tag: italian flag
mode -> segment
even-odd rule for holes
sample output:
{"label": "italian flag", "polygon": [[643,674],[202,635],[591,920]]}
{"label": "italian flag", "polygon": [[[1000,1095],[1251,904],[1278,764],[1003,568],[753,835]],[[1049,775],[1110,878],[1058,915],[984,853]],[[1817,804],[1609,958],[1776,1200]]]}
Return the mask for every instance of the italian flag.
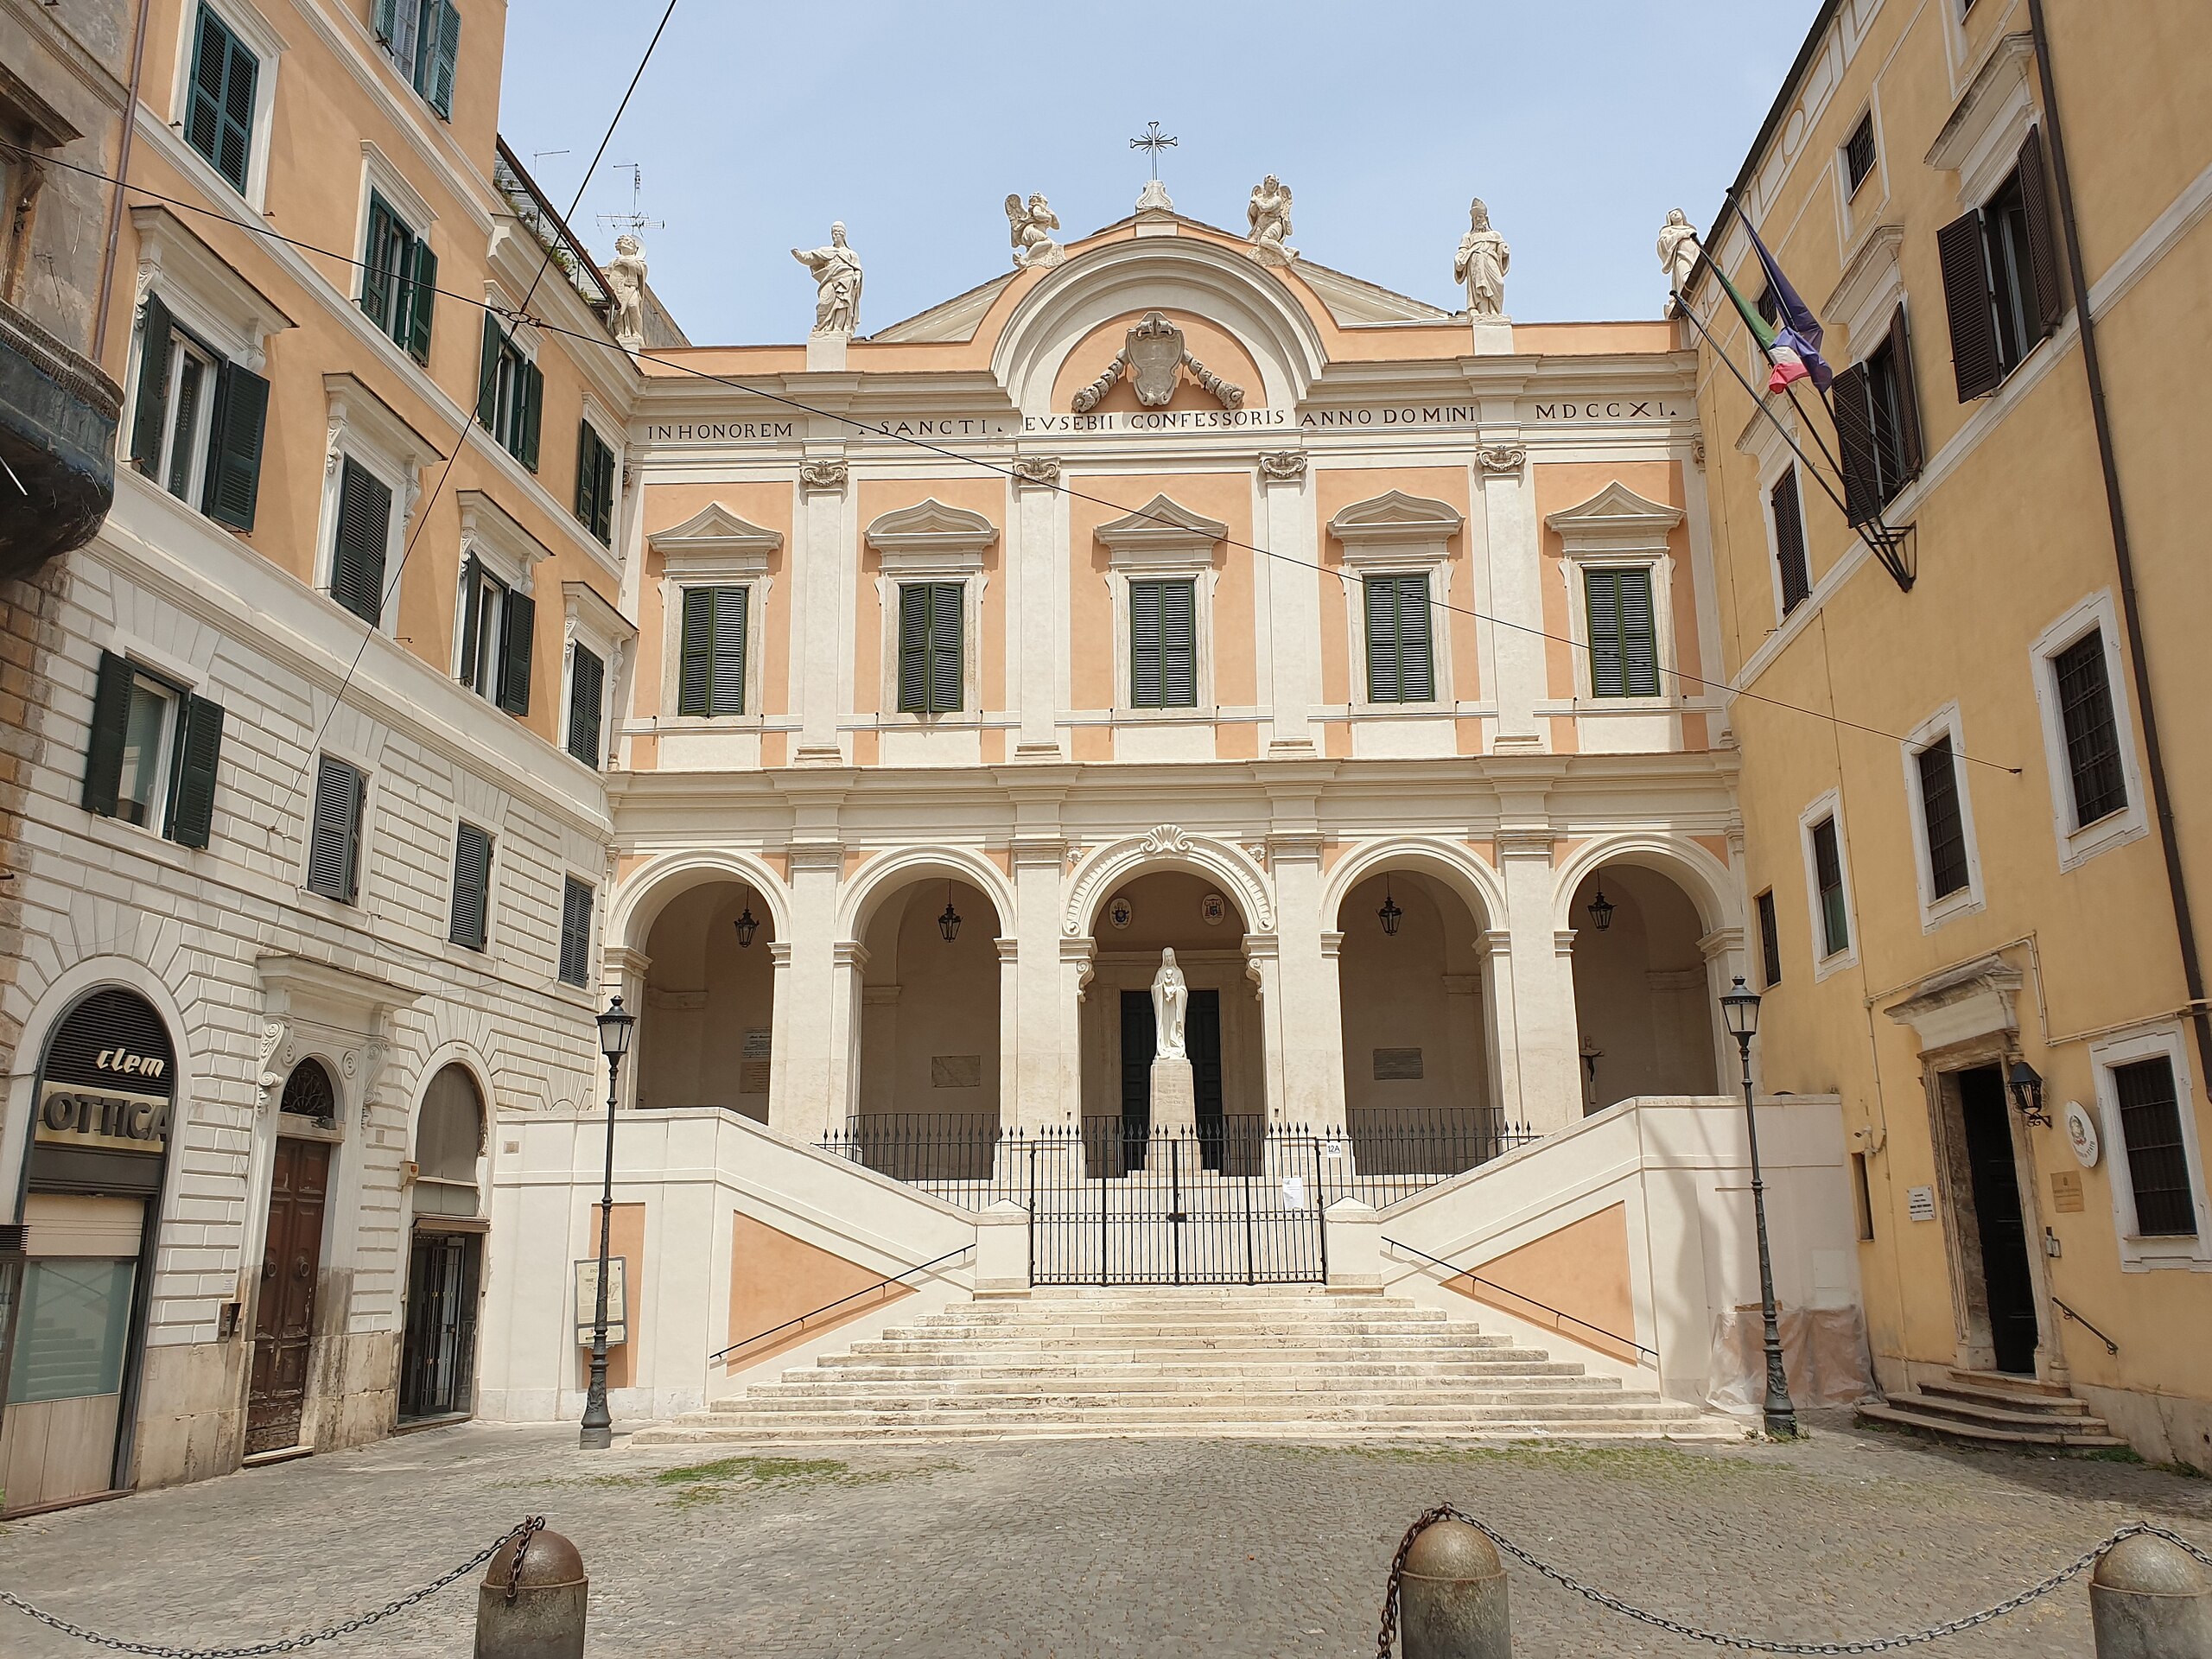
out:
{"label": "italian flag", "polygon": [[1795,341],[1794,331],[1786,327],[1778,330],[1767,323],[1753,304],[1750,303],[1715,263],[1712,270],[1772,365],[1766,388],[1769,392],[1780,391],[1796,381],[1809,378],[1811,371]]}

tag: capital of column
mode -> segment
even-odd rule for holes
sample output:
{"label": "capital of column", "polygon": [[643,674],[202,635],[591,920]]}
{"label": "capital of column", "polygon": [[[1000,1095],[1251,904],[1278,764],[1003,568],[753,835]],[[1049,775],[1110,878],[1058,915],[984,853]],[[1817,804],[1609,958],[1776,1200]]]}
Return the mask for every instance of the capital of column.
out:
{"label": "capital of column", "polygon": [[651,958],[643,952],[629,947],[609,945],[602,948],[602,963],[606,975],[610,977],[645,979],[650,970]]}
{"label": "capital of column", "polygon": [[997,956],[1001,963],[1012,963],[1019,959],[1019,940],[1014,938],[998,938],[994,942]]}
{"label": "capital of column", "polygon": [[786,854],[791,874],[829,872],[842,874],[844,862],[845,849],[840,842],[806,842],[788,843]]}
{"label": "capital of column", "polygon": [[1741,952],[1745,944],[1745,933],[1742,928],[1729,927],[1714,930],[1700,937],[1697,943],[1703,959],[1708,963],[1732,953]]}
{"label": "capital of column", "polygon": [[864,967],[870,959],[870,954],[861,944],[854,940],[842,940],[833,943],[833,963],[839,968],[849,968],[856,970]]}
{"label": "capital of column", "polygon": [[1061,462],[1058,457],[1049,455],[1022,455],[1014,460],[1012,469],[1017,492],[1057,489],[1059,482]]}
{"label": "capital of column", "polygon": [[1325,960],[1337,960],[1340,958],[1345,935],[1343,931],[1324,931],[1319,935],[1320,954]]}
{"label": "capital of column", "polygon": [[1500,859],[1512,857],[1542,858],[1549,861],[1557,836],[1548,826],[1500,827],[1493,837],[1493,844]]}
{"label": "capital of column", "polygon": [[1016,868],[1042,865],[1058,867],[1067,855],[1069,844],[1065,838],[1058,836],[1024,836],[1014,837],[1009,843],[1010,861]]}
{"label": "capital of column", "polygon": [[1264,842],[1269,861],[1294,861],[1318,862],[1323,855],[1326,839],[1321,834],[1305,832],[1278,832],[1268,834]]}
{"label": "capital of column", "polygon": [[1555,954],[1562,959],[1571,957],[1578,930],[1564,929],[1554,931],[1554,938]]}
{"label": "capital of column", "polygon": [[1477,949],[1485,956],[1494,960],[1508,958],[1511,953],[1512,944],[1510,932],[1506,930],[1487,930],[1477,937]]}
{"label": "capital of column", "polygon": [[788,969],[791,963],[793,946],[787,941],[771,941],[768,949],[772,968],[780,970]]}

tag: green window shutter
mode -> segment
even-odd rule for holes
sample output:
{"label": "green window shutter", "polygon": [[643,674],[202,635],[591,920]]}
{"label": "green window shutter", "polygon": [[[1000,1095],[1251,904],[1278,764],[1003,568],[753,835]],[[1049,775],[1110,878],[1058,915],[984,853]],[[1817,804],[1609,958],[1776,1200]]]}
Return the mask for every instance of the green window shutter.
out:
{"label": "green window shutter", "polygon": [[341,902],[353,903],[358,896],[359,846],[365,781],[358,769],[327,754],[319,759],[308,866],[308,890]]}
{"label": "green window shutter", "polygon": [[1166,584],[1155,582],[1132,582],[1129,586],[1131,663],[1130,702],[1136,708],[1157,708],[1163,705],[1161,681],[1161,592]]}
{"label": "green window shutter", "polygon": [[519,411],[512,452],[532,474],[538,470],[540,454],[540,433],[544,376],[534,364],[519,365],[521,379]]}
{"label": "green window shutter", "polygon": [[82,804],[88,811],[113,817],[117,811],[129,715],[135,675],[129,659],[116,653],[103,652],[96,679],[95,698],[89,735]]}
{"label": "green window shutter", "polygon": [[499,708],[519,717],[529,713],[535,629],[535,599],[515,589],[507,594],[503,608],[497,699]]}
{"label": "green window shutter", "polygon": [[1160,613],[1161,662],[1162,706],[1181,708],[1197,706],[1197,680],[1194,582],[1184,581],[1162,583]]}
{"label": "green window shutter", "polygon": [[929,645],[931,584],[908,583],[899,588],[899,710],[910,713],[926,713],[930,707]]}
{"label": "green window shutter", "polygon": [[744,696],[748,625],[749,588],[730,586],[715,590],[711,713],[718,715],[739,715],[745,712]]}
{"label": "green window shutter", "polygon": [[397,29],[398,0],[377,0],[373,25],[376,36],[379,41],[388,44],[393,41]]}
{"label": "green window shutter", "polygon": [[1618,697],[1626,695],[1624,652],[1622,645],[1619,571],[1592,569],[1584,572],[1589,640],[1592,695],[1596,697]]}
{"label": "green window shutter", "polygon": [[334,550],[331,589],[334,600],[373,627],[381,626],[385,564],[390,535],[391,491],[349,457],[343,462]]}
{"label": "green window shutter", "polygon": [[598,655],[579,644],[574,647],[571,667],[569,716],[566,746],[572,756],[596,770],[601,764],[601,739],[605,666]]}
{"label": "green window shutter", "polygon": [[497,435],[498,373],[503,343],[502,324],[489,310],[484,314],[480,356],[477,416],[480,423]]}
{"label": "green window shutter", "polygon": [[1432,701],[1435,696],[1428,577],[1424,575],[1400,576],[1396,581],[1397,626],[1401,701],[1411,702]]}
{"label": "green window shutter", "polygon": [[493,848],[490,835],[474,825],[463,822],[458,828],[455,848],[449,940],[456,944],[480,950],[486,947],[489,884]]}
{"label": "green window shutter", "polygon": [[426,239],[414,243],[413,273],[409,292],[407,338],[404,342],[410,354],[419,362],[428,365],[431,340],[437,277],[437,260]]}
{"label": "green window shutter", "polygon": [[1616,571],[1620,604],[1620,619],[1624,695],[1634,696],[1656,696],[1661,692],[1653,592],[1649,570],[1639,568]]}
{"label": "green window shutter", "polygon": [[595,514],[596,471],[593,452],[594,436],[588,422],[580,422],[577,445],[577,461],[574,512],[578,521],[588,526],[593,524]]}
{"label": "green window shutter", "polygon": [[958,711],[963,704],[963,585],[957,583],[932,584],[931,603],[930,678],[930,710],[938,713]]}
{"label": "green window shutter", "polygon": [[435,11],[434,24],[437,34],[430,59],[427,86],[421,90],[440,118],[450,120],[456,76],[461,22],[460,14],[449,0],[442,0]]}
{"label": "green window shutter", "polygon": [[601,542],[611,545],[613,453],[588,421],[579,423],[575,506],[575,517]]}
{"label": "green window shutter", "polygon": [[583,986],[588,982],[594,891],[591,887],[569,876],[564,881],[558,973],[561,981],[573,986]]}
{"label": "green window shutter", "polygon": [[1402,701],[1398,644],[1397,580],[1393,577],[1370,577],[1363,582],[1370,701],[1377,702]]}
{"label": "green window shutter", "polygon": [[269,381],[236,364],[224,363],[220,368],[212,428],[203,507],[210,518],[243,531],[254,529],[270,391]]}
{"label": "green window shutter", "polygon": [[392,287],[396,274],[391,267],[396,218],[380,197],[372,194],[362,264],[360,308],[387,333],[391,331]]}
{"label": "green window shutter", "polygon": [[149,293],[143,307],[139,365],[130,460],[147,476],[156,476],[159,467],[167,406],[173,322],[170,311],[158,296]]}
{"label": "green window shutter", "polygon": [[473,553],[464,559],[461,575],[460,607],[461,651],[456,675],[457,681],[474,687],[476,677],[480,611],[482,601],[481,563]]}
{"label": "green window shutter", "polygon": [[258,64],[248,48],[212,10],[200,8],[185,126],[185,140],[241,193],[246,189]]}
{"label": "green window shutter", "polygon": [[708,588],[684,588],[681,630],[678,698],[679,715],[706,715],[713,712],[715,589]]}
{"label": "green window shutter", "polygon": [[168,838],[188,848],[205,848],[209,842],[224,715],[223,708],[209,700],[189,693],[181,699],[181,725],[177,741],[175,769],[168,830]]}
{"label": "green window shutter", "polygon": [[612,532],[612,516],[614,502],[615,458],[613,450],[598,437],[594,431],[593,437],[597,479],[594,516],[590,527],[599,540],[611,546]]}

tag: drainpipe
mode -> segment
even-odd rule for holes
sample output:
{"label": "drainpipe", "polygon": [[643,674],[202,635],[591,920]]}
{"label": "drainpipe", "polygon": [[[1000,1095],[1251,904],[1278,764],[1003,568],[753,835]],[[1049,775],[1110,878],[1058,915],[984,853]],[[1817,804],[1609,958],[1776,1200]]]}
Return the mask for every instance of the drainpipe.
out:
{"label": "drainpipe", "polygon": [[2212,1088],[2212,1014],[2206,1007],[2206,985],[2163,760],[2163,751],[2141,627],[2132,549],[2120,484],[2107,405],[2056,96],[2043,0],[2029,0],[2028,9],[2063,232],[2069,276],[2077,319],[2126,626],[2132,677],[2144,731],[2145,761],[2200,1059],[2202,1086]]}
{"label": "drainpipe", "polygon": [[135,133],[135,121],[140,99],[150,0],[139,0],[130,76],[116,163],[116,181],[111,209],[96,303],[91,356],[97,365],[104,357],[115,269],[118,252],[126,188]]}

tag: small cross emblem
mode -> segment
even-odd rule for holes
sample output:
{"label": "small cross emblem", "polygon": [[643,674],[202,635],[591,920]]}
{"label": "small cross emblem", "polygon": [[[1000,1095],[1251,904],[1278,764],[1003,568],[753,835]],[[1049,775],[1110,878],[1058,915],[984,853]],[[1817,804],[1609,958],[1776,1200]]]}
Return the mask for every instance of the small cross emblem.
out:
{"label": "small cross emblem", "polygon": [[1149,154],[1152,177],[1156,180],[1159,156],[1165,149],[1177,146],[1178,138],[1164,134],[1158,120],[1149,121],[1146,133],[1129,141],[1131,148],[1146,149]]}

